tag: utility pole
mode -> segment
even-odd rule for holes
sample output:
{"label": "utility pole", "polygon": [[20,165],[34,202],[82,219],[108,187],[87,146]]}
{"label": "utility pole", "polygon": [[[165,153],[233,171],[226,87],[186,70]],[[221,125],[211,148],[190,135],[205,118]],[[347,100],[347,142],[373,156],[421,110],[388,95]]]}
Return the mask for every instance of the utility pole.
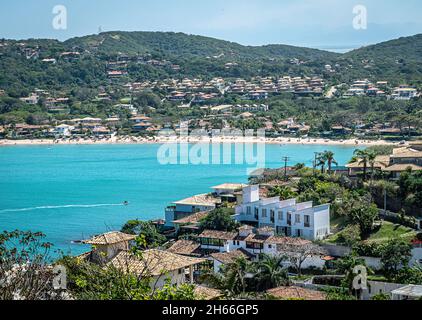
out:
{"label": "utility pole", "polygon": [[283,157],[282,159],[284,162],[284,178],[287,182],[287,166],[288,162],[290,159],[290,157]]}

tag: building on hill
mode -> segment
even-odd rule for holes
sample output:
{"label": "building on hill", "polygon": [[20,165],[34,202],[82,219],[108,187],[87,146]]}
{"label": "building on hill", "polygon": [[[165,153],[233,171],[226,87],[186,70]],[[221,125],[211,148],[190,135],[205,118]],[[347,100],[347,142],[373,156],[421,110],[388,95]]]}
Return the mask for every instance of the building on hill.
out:
{"label": "building on hill", "polygon": [[[239,252],[231,253],[239,250],[246,255],[248,259],[258,259],[264,254],[274,256],[283,256],[286,252],[286,247],[296,248],[312,245],[311,241],[299,238],[294,238],[281,236],[277,236],[274,229],[270,228],[264,228],[256,229],[248,225],[244,225],[236,232],[228,232],[212,230],[204,230],[198,237],[202,251],[210,253],[214,262],[215,270],[219,270],[220,265],[230,263],[230,258],[234,258],[241,255]],[[305,260],[302,266],[306,269],[310,267],[321,269],[324,267],[326,261],[322,255],[309,255]],[[286,266],[291,265],[286,260]]]}
{"label": "building on hill", "polygon": [[176,226],[173,222],[179,220],[200,212],[207,212],[211,211],[216,208],[217,204],[221,203],[221,199],[208,194],[201,194],[181,200],[175,202],[170,206],[166,208],[165,213],[166,227],[174,228]]}
{"label": "building on hill", "polygon": [[120,251],[108,264],[108,266],[112,266],[122,271],[123,272],[133,274],[138,277],[143,277],[150,278],[150,286],[154,289],[159,289],[164,287],[167,283],[178,286],[187,283],[194,284],[194,273],[200,269],[200,266],[206,259],[194,258],[180,255],[165,251],[154,249],[143,251],[141,255],[137,256],[127,251]]}
{"label": "building on hill", "polygon": [[279,197],[261,199],[258,185],[245,187],[243,190],[243,197],[242,202],[236,208],[236,220],[242,223],[252,224],[260,227],[270,227],[275,229],[277,234],[288,236],[299,237],[311,240],[319,240],[327,237],[330,233],[330,205],[327,204],[314,207],[312,202],[302,203],[297,203],[295,199],[281,201]]}
{"label": "building on hill", "polygon": [[92,250],[89,255],[89,260],[95,263],[103,264],[109,261],[115,257],[120,251],[125,250],[129,250],[131,241],[135,240],[136,236],[127,234],[120,232],[115,231],[99,235],[87,240],[81,242],[85,244],[89,244],[93,246]]}
{"label": "building on hill", "polygon": [[243,258],[247,260],[250,260],[254,258],[254,255],[251,254],[247,251],[241,248],[233,251],[225,252],[212,253],[210,256],[213,261],[213,265],[214,273],[218,273],[220,272],[222,267],[226,265],[235,262],[237,258],[238,259]]}
{"label": "building on hill", "polygon": [[[395,180],[400,178],[400,174],[410,169],[413,171],[422,171],[422,151],[419,150],[419,145],[415,143],[415,144],[408,147],[398,148],[394,149],[392,155],[382,156],[377,156],[374,163],[374,169],[389,174],[391,179]],[[356,176],[363,173],[364,167],[363,161],[359,161],[348,164],[346,167],[349,169],[349,176]],[[372,165],[368,162],[366,165],[368,175],[371,170]]]}

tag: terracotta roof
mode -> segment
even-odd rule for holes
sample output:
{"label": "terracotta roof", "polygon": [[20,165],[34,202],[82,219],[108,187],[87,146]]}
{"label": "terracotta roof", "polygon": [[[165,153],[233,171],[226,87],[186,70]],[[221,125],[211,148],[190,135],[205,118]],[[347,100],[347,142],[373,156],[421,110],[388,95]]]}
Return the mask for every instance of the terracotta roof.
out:
{"label": "terracotta roof", "polygon": [[[390,156],[377,156],[374,162],[374,168],[378,168],[382,169],[388,166],[390,161]],[[348,168],[362,168],[365,166],[364,165],[363,161],[356,161],[358,162],[351,163],[345,166]],[[368,161],[367,163],[367,167],[369,168],[372,166],[371,165]]]}
{"label": "terracotta roof", "polygon": [[173,221],[173,223],[178,224],[195,224],[199,222],[201,220],[209,215],[209,212],[198,212],[200,213],[196,213],[184,218],[177,220]]}
{"label": "terracotta roof", "polygon": [[204,230],[199,236],[199,238],[208,238],[215,239],[228,240],[232,240],[236,238],[238,234],[239,233],[233,232],[228,232],[212,230]]}
{"label": "terracotta roof", "polygon": [[281,287],[273,289],[268,290],[267,293],[277,298],[282,299],[289,299],[312,300],[326,300],[326,294],[320,291],[311,290],[299,287],[292,286],[290,287]]}
{"label": "terracotta roof", "polygon": [[412,170],[413,171],[422,171],[422,167],[414,164],[396,164],[389,167],[383,169],[383,171],[390,172],[400,172],[407,171],[410,167]]}
{"label": "terracotta roof", "polygon": [[228,264],[233,263],[236,259],[241,258],[249,259],[253,256],[250,254],[245,250],[237,250],[233,251],[220,253],[217,253],[211,254],[211,257],[220,262],[224,264]]}
{"label": "terracotta roof", "polygon": [[202,286],[196,286],[194,290],[194,293],[197,298],[205,300],[215,300],[223,296],[223,293],[219,290]]}
{"label": "terracotta roof", "polygon": [[199,248],[200,248],[200,244],[197,243],[193,241],[185,240],[179,240],[173,244],[167,251],[177,254],[187,255],[191,254]]}
{"label": "terracotta roof", "polygon": [[136,237],[135,235],[131,235],[120,232],[111,232],[96,236],[89,240],[87,240],[81,241],[86,244],[97,245],[103,245],[114,244],[122,242],[134,240]]}
{"label": "terracotta roof", "polygon": [[409,148],[408,152],[398,153],[392,155],[391,157],[394,158],[422,158],[422,152],[420,151],[411,151]]}
{"label": "terracotta roof", "polygon": [[135,273],[139,275],[142,274],[154,276],[160,276],[168,272],[184,268],[204,262],[204,259],[194,258],[184,256],[161,250],[152,249],[150,250],[143,251],[140,257],[135,256],[127,251],[122,251],[108,263],[109,266],[113,266],[125,272]]}

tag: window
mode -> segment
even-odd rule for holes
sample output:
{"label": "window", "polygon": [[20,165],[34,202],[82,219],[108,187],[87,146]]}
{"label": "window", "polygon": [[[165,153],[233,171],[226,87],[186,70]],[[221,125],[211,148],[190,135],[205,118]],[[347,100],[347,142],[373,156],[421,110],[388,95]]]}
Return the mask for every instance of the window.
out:
{"label": "window", "polygon": [[283,213],[284,212],[280,211],[278,213],[278,220],[281,221],[283,220]]}
{"label": "window", "polygon": [[263,244],[261,243],[247,242],[246,244],[246,248],[256,250],[262,250],[263,248]]}
{"label": "window", "polygon": [[269,249],[272,249],[272,245],[270,243],[268,246]]}
{"label": "window", "polygon": [[184,269],[179,269],[178,272],[179,275],[184,273]]}
{"label": "window", "polygon": [[296,224],[300,224],[301,223],[300,214],[296,214],[295,217],[295,222]]}
{"label": "window", "polygon": [[309,215],[305,215],[304,218],[304,226],[307,228],[311,227],[310,226],[310,217]]}
{"label": "window", "polygon": [[270,218],[272,223],[276,222],[275,221],[275,211],[274,210],[270,210]]}
{"label": "window", "polygon": [[258,220],[259,218],[259,209],[255,207],[254,211],[255,215],[255,219]]}
{"label": "window", "polygon": [[262,209],[262,217],[265,218],[267,217],[267,209]]}
{"label": "window", "polygon": [[251,215],[252,214],[251,207],[247,207],[246,210],[247,215]]}

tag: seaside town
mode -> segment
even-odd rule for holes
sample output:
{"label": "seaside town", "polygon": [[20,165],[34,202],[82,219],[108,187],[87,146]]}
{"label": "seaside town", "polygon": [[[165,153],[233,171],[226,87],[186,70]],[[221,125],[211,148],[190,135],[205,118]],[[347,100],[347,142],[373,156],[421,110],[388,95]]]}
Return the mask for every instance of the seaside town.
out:
{"label": "seaside town", "polygon": [[[212,4],[172,4],[171,10],[158,3],[123,3],[111,11],[111,2],[104,4],[104,12],[91,13],[85,3],[83,15],[89,12],[93,24],[108,11],[107,27],[122,25],[131,30],[139,30],[121,10],[129,6],[145,30],[183,30],[187,33],[152,31],[104,31],[101,25],[96,33],[73,13],[79,10],[70,4],[53,8],[53,31],[42,33],[33,23],[34,33],[13,32],[13,19],[0,19],[0,88],[0,256],[0,300],[133,301],[166,301],[158,306],[162,315],[194,318],[203,302],[220,307],[207,315],[246,315],[265,312],[260,302],[313,301],[399,301],[422,301],[422,34],[413,31],[420,25],[410,20],[395,32],[387,31],[392,22],[359,26],[353,25],[363,38],[350,36],[343,24],[333,23],[337,32],[304,30],[313,25],[313,19],[298,17],[303,9],[292,2],[290,14],[307,28],[294,23],[279,28],[267,23],[284,20],[273,12],[287,5],[265,4],[264,19],[255,19],[264,5],[248,4],[235,10],[220,5],[216,16]],[[28,22],[39,15],[45,4],[34,3]],[[195,34],[200,24],[202,31],[231,41]],[[185,28],[169,26],[176,21],[193,25]],[[328,41],[334,33],[342,34],[333,46]],[[308,10],[315,16],[322,10],[311,5]],[[59,15],[68,6],[73,17]],[[345,16],[331,5],[340,22]],[[150,8],[159,5],[159,16]],[[227,25],[244,35],[229,32]],[[366,14],[365,4],[357,7]],[[379,6],[381,13],[389,6]],[[191,309],[189,301],[199,306]]]}
{"label": "seaside town", "polygon": [[[147,271],[151,272],[150,286],[158,291],[169,284],[176,286],[191,285],[197,297],[207,300],[214,300],[237,297],[312,300],[349,299],[372,300],[416,300],[422,297],[422,285],[408,284],[405,279],[416,275],[422,262],[422,215],[408,219],[373,204],[352,204],[352,212],[340,213],[346,203],[331,202],[323,193],[317,201],[305,201],[301,185],[314,179],[326,184],[332,184],[331,188],[355,188],[350,185],[375,184],[397,181],[403,173],[400,168],[422,168],[422,143],[410,147],[394,148],[392,155],[378,156],[372,163],[371,179],[367,180],[365,153],[359,153],[360,159],[348,165],[348,171],[331,168],[323,175],[317,168],[311,169],[298,166],[281,170],[269,170],[263,174],[251,177],[251,185],[226,183],[210,188],[210,192],[175,201],[165,209],[165,219],[146,222],[136,220],[128,222],[121,231],[112,231],[81,242],[93,246],[90,251],[76,258],[96,264],[109,266],[141,276]],[[350,276],[360,263],[372,271],[367,287],[356,290],[351,287]],[[146,242],[141,256],[134,254],[133,247],[139,246],[134,230],[138,230]],[[348,219],[355,222],[357,230],[353,231],[350,227],[339,227]],[[334,155],[324,154],[320,159],[329,158]],[[393,238],[388,238],[387,233],[396,233]],[[381,174],[388,171],[387,176]]]}

